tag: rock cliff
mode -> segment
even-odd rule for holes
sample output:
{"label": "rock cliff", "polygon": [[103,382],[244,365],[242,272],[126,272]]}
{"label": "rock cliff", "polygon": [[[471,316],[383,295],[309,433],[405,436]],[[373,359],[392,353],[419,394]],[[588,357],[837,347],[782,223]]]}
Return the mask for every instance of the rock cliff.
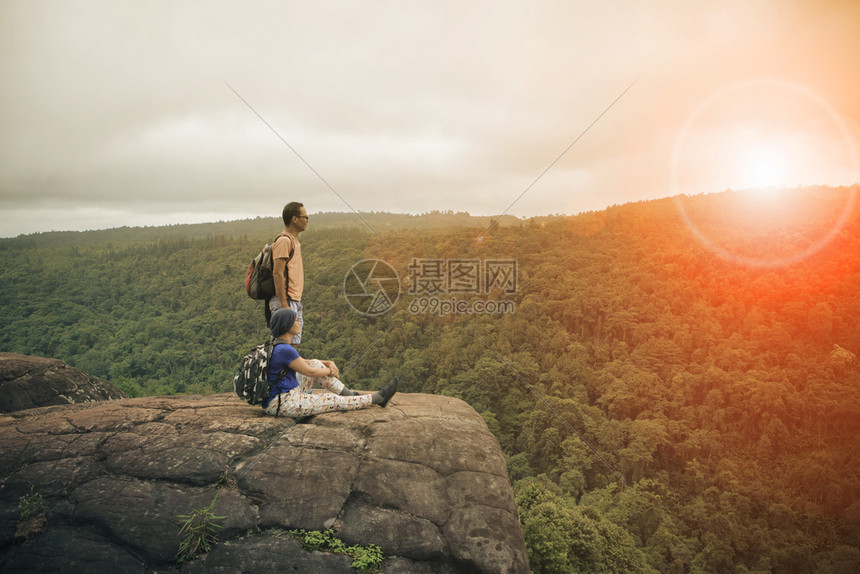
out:
{"label": "rock cliff", "polygon": [[[292,419],[269,417],[231,395],[155,397],[47,407],[0,415],[0,570],[7,572],[61,571],[72,572],[354,572],[346,556],[306,551],[284,531],[292,529],[321,530],[332,528],[346,544],[378,545],[387,557],[383,572],[422,573],[482,572],[495,574],[529,572],[523,539],[501,449],[479,415],[463,401],[447,397],[401,393],[385,408],[319,415],[294,424]],[[218,492],[213,513],[224,516],[215,546],[208,553],[182,565],[176,563],[181,522],[178,516],[207,506]],[[20,503],[43,507],[40,521],[25,521]]]}
{"label": "rock cliff", "polygon": [[107,381],[87,374],[56,359],[36,357],[12,353],[0,353],[0,413],[10,412],[44,406],[107,400],[127,397],[122,391]]}

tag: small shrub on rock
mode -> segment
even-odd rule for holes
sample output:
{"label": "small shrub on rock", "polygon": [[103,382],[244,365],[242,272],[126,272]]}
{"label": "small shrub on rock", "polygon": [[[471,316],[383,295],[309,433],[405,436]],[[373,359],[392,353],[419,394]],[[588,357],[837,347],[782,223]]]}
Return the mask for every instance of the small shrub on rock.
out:
{"label": "small shrub on rock", "polygon": [[332,528],[324,531],[291,530],[290,534],[299,540],[306,549],[337,554],[344,554],[353,557],[352,567],[364,574],[374,574],[380,572],[380,567],[384,559],[384,555],[379,547],[373,544],[366,546],[348,546],[342,541],[336,537]]}
{"label": "small shrub on rock", "polygon": [[222,527],[215,521],[222,520],[227,517],[215,515],[212,511],[218,497],[218,492],[207,507],[195,510],[190,514],[178,516],[184,522],[179,533],[181,540],[178,555],[178,561],[183,562],[190,560],[198,554],[208,552],[215,541],[217,529]]}

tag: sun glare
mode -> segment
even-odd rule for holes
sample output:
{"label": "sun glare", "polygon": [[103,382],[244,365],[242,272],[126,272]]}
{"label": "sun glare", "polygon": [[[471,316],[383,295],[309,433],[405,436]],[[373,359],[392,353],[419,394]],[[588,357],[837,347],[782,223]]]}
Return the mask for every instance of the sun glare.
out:
{"label": "sun glare", "polygon": [[762,187],[812,185],[851,185],[857,181],[856,150],[850,134],[841,117],[829,104],[814,92],[802,86],[776,80],[760,79],[728,86],[705,99],[691,115],[676,142],[672,169],[676,192],[690,195]]}
{"label": "sun glare", "polygon": [[692,113],[676,141],[672,162],[672,181],[676,197],[715,193],[732,190],[745,192],[735,196],[744,201],[733,211],[735,220],[727,219],[724,226],[709,224],[707,233],[700,227],[703,223],[686,212],[682,201],[677,202],[683,218],[694,235],[709,248],[721,256],[744,264],[769,266],[786,264],[805,258],[827,244],[843,225],[854,201],[854,191],[847,198],[844,208],[834,215],[830,226],[821,230],[811,246],[790,253],[788,246],[768,246],[767,255],[737,251],[723,243],[732,235],[726,230],[733,225],[745,225],[751,233],[766,235],[777,222],[787,226],[798,224],[809,216],[793,203],[794,191],[803,186],[851,186],[858,178],[856,146],[842,118],[823,98],[804,86],[772,79],[760,79],[730,85],[706,98]]}
{"label": "sun glare", "polygon": [[784,168],[781,159],[774,154],[769,152],[760,152],[749,156],[743,168],[744,174],[751,187],[760,188],[765,188],[772,187],[780,183]]}
{"label": "sun glare", "polygon": [[734,188],[754,191],[757,196],[774,199],[779,195],[779,189],[795,185],[795,175],[792,169],[793,161],[790,154],[777,146],[764,144],[760,144],[746,147],[738,146],[740,150],[733,169],[737,172],[731,175],[735,183]]}

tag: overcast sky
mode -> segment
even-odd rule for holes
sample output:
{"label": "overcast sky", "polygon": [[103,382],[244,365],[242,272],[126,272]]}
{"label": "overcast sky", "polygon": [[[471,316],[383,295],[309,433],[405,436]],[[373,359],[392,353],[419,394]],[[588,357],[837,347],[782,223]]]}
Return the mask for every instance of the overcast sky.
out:
{"label": "overcast sky", "polygon": [[0,237],[34,232],[209,221],[278,215],[286,201],[303,200],[309,212],[358,210],[419,213],[436,209],[523,216],[581,212],[642,199],[761,186],[819,183],[838,185],[857,183],[857,143],[860,139],[860,1],[723,0],[487,2],[207,1],[161,2],[1,0],[0,5]]}

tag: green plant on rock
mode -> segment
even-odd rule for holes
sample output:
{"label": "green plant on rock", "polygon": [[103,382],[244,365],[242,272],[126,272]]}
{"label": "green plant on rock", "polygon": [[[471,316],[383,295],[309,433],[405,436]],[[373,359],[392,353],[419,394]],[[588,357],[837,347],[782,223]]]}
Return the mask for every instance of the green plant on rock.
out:
{"label": "green plant on rock", "polygon": [[336,537],[332,529],[321,531],[291,530],[290,534],[299,540],[306,549],[351,556],[353,560],[351,566],[363,574],[374,574],[380,572],[380,568],[384,558],[381,548],[373,544],[365,546],[348,546],[342,541]]}
{"label": "green plant on rock", "polygon": [[29,493],[20,497],[18,505],[19,511],[19,520],[23,521],[40,515],[45,513],[47,509],[42,496],[35,491],[34,485],[31,485]]}
{"label": "green plant on rock", "polygon": [[179,562],[186,562],[198,554],[207,552],[215,542],[217,529],[223,527],[215,521],[222,520],[227,517],[215,515],[212,511],[218,498],[218,492],[207,507],[195,510],[189,514],[177,516],[184,522],[178,534],[181,539],[178,554]]}
{"label": "green plant on rock", "polygon": [[47,507],[41,495],[35,491],[34,485],[31,485],[29,493],[19,497],[18,507],[19,511],[18,522],[16,526],[15,537],[18,540],[26,540],[44,531],[46,524]]}
{"label": "green plant on rock", "polygon": [[352,567],[363,573],[375,573],[380,571],[380,567],[384,558],[381,548],[374,544],[370,544],[366,547],[360,546],[351,546],[346,549],[346,553],[353,557]]}

